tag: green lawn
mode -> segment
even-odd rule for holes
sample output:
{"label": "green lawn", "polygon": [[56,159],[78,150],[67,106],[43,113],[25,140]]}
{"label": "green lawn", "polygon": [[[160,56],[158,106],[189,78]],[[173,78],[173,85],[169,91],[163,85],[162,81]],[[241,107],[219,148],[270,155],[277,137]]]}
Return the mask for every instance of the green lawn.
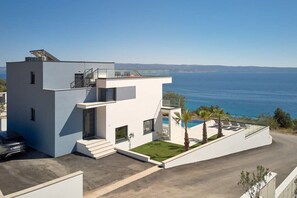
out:
{"label": "green lawn", "polygon": [[155,141],[148,143],[132,149],[132,151],[146,155],[150,156],[152,160],[155,160],[161,162],[167,159],[177,155],[183,152],[184,152],[184,146],[167,142],[161,141]]}
{"label": "green lawn", "polygon": [[[208,142],[212,141],[216,139],[217,139],[217,134],[214,135],[208,138]],[[190,145],[190,149],[192,149],[197,147],[203,144],[200,142],[198,143],[191,146]]]}
{"label": "green lawn", "polygon": [[[135,148],[133,149],[132,150],[132,151],[146,155],[151,157],[152,160],[155,160],[161,162],[167,159],[175,156],[179,154],[184,152],[184,146],[167,142],[161,141],[153,141]],[[207,139],[210,141],[217,139],[217,135],[214,135],[210,137]],[[192,149],[202,145],[202,143],[198,143],[196,144],[191,146],[190,149]]]}

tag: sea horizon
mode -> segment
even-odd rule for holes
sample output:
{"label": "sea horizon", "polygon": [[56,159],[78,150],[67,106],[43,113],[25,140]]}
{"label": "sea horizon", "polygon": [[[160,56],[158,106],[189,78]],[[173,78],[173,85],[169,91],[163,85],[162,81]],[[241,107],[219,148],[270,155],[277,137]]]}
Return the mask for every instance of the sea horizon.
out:
{"label": "sea horizon", "polygon": [[[172,91],[180,94],[186,96],[186,107],[190,110],[194,110],[200,106],[207,105],[218,105],[233,116],[256,117],[262,114],[273,115],[275,109],[279,107],[290,114],[292,118],[297,118],[297,87],[295,86],[297,83],[297,68],[269,67],[262,67],[252,66],[244,67],[222,66],[214,66],[189,65],[179,68],[177,64],[172,66],[161,64],[127,64],[117,63],[115,68],[136,69],[169,69],[170,74],[173,78],[173,83],[164,85],[163,92]],[[1,66],[0,73],[0,78],[6,79],[6,68]]]}

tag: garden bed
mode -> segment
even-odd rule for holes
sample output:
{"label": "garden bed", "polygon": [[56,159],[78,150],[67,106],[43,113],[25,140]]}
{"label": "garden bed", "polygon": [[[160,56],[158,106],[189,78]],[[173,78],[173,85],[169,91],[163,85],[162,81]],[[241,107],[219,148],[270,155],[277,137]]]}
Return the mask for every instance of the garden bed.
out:
{"label": "garden bed", "polygon": [[[131,150],[134,152],[140,153],[149,156],[153,160],[161,162],[165,160],[175,156],[179,154],[184,152],[184,146],[182,145],[172,143],[163,141],[153,141],[135,148]],[[216,139],[217,139],[217,135],[214,135],[210,137],[209,136],[208,141],[212,141]],[[202,145],[202,143],[198,143],[196,144],[191,146],[190,149],[192,149]]]}

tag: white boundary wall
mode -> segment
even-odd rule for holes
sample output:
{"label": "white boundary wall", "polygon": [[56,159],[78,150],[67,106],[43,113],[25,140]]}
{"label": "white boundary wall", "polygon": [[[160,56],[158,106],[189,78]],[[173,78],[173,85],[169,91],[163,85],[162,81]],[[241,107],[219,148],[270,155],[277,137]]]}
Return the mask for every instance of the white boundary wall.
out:
{"label": "white boundary wall", "polygon": [[297,178],[297,166],[288,176],[278,187],[275,192],[275,197],[280,198],[285,198],[290,197],[290,198],[294,196],[294,192],[296,187],[294,182]]}
{"label": "white boundary wall", "polygon": [[165,168],[169,168],[181,165],[202,161],[219,157],[255,148],[271,144],[272,142],[272,137],[270,136],[270,132],[269,127],[263,127],[263,128],[245,138],[246,134],[245,130],[226,136],[222,137],[216,140],[215,140],[191,150],[164,161],[162,166]]}
{"label": "white boundary wall", "polygon": [[[275,197],[275,193],[276,179],[277,174],[273,172],[270,172],[270,174],[266,176],[265,175],[266,184],[263,180],[260,184],[260,189],[261,187],[260,193],[260,197],[265,198],[273,198]],[[250,198],[249,194],[250,193],[246,192],[239,198]]]}
{"label": "white boundary wall", "polygon": [[63,198],[67,197],[76,198],[82,198],[83,196],[83,171],[79,171],[74,173],[58,178],[42,184],[13,193],[8,195],[5,195],[4,198]]}

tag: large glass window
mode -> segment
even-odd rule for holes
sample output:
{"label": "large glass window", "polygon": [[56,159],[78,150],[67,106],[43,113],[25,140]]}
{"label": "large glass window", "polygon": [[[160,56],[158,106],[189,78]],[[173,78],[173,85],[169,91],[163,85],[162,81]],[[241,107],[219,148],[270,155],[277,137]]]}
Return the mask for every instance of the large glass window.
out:
{"label": "large glass window", "polygon": [[123,142],[121,141],[126,141],[128,136],[128,127],[127,125],[125,126],[119,127],[115,129],[116,143]]}
{"label": "large glass window", "polygon": [[114,88],[99,88],[98,91],[98,100],[103,102],[110,101],[115,101],[116,99],[116,89]]}
{"label": "large glass window", "polygon": [[154,119],[149,119],[151,120],[147,120],[143,122],[143,128],[144,134],[150,133],[154,131]]}

